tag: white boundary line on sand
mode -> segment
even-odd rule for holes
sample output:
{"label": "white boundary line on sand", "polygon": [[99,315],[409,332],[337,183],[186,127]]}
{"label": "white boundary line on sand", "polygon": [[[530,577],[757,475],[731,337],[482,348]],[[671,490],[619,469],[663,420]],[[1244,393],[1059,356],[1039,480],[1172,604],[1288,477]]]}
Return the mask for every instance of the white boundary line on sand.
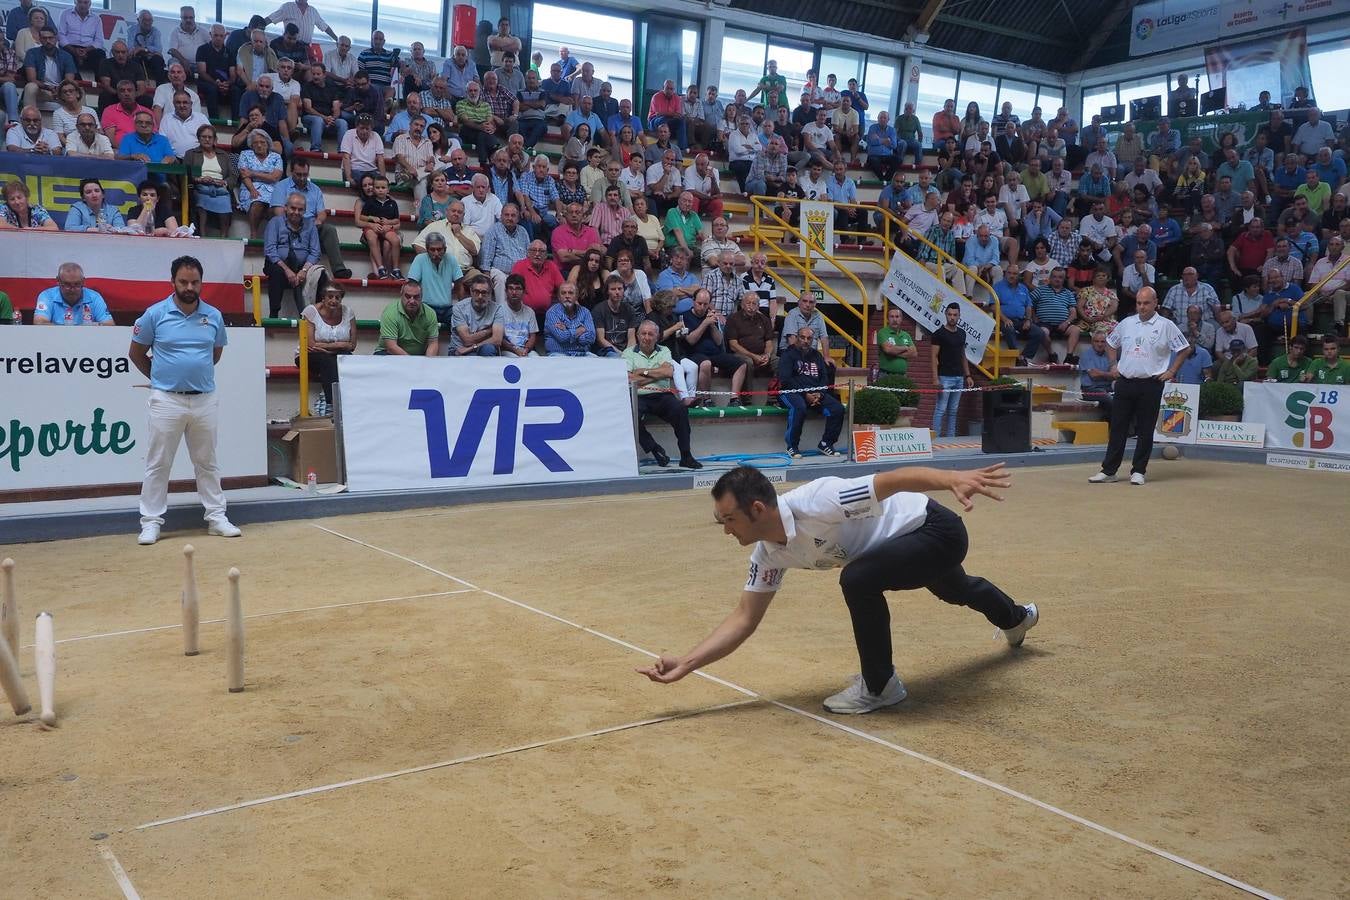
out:
{"label": "white boundary line on sand", "polygon": [[[1278,896],[1207,867],[1030,796],[1024,793],[935,758],[834,720],[764,696],[755,691],[699,670],[694,674],[735,691],[847,734],[910,757],[1032,805],[1042,810],[1110,837],[1243,891],[1266,900],[1279,900]],[[646,656],[658,659],[660,655],[619,638],[486,589],[479,589],[485,594]],[[465,585],[470,583],[425,564],[325,527],[311,523],[315,527],[335,536],[398,559]]]}
{"label": "white boundary line on sand", "polygon": [[[346,608],[446,596],[474,592],[470,587],[465,589],[353,602],[283,610],[271,612],[257,613],[244,616],[246,620],[316,611]],[[57,640],[55,644],[64,644],[113,637],[180,629],[182,624],[174,624],[86,635]],[[201,620],[201,624],[217,624],[225,622],[225,618]],[[28,649],[34,645],[28,644],[23,647]]]}
{"label": "white boundary line on sand", "polygon": [[141,900],[140,896],[112,849],[106,844],[100,844],[97,849],[99,854],[117,883],[123,895],[126,900]]}
{"label": "white boundary line on sand", "polygon": [[759,702],[755,699],[746,699],[653,718],[644,719],[570,735],[532,742],[491,751],[487,751],[414,767],[294,791],[150,822],[137,826],[135,830],[139,831],[290,799],[338,790],[346,788],[513,754],[691,717],[706,713],[739,707]]}

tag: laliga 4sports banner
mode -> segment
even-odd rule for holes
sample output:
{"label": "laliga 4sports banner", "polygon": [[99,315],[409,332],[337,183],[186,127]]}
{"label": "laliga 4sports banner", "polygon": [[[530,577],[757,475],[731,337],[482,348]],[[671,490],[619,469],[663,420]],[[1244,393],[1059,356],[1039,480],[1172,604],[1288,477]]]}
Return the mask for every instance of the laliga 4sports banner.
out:
{"label": "laliga 4sports banner", "polygon": [[881,288],[881,294],[931,333],[945,326],[945,307],[952,302],[957,302],[961,309],[960,327],[967,334],[966,357],[971,363],[979,363],[983,358],[994,329],[993,319],[922,265],[905,254],[898,252],[893,255],[890,268]]}
{"label": "laliga 4sports banner", "polygon": [[528,483],[595,480],[637,476],[637,461],[626,367],[621,360],[588,358],[480,358],[458,359],[393,356],[344,356],[339,359],[342,431],[349,487],[352,491],[469,487]]}
{"label": "laliga 4sports banner", "polygon": [[1350,388],[1338,385],[1286,384],[1247,382],[1244,386],[1243,422],[1265,424],[1265,447],[1350,455]]}
{"label": "laliga 4sports banner", "polygon": [[245,313],[243,282],[243,242],[236,240],[171,238],[106,234],[79,235],[47,231],[29,230],[7,232],[3,239],[4,249],[0,254],[0,290],[7,292],[15,309],[32,310],[38,293],[57,284],[58,267],[65,262],[78,262],[84,270],[86,286],[100,293],[113,311],[142,311],[171,294],[171,262],[182,254],[195,257],[203,266],[202,298],[226,314]]}

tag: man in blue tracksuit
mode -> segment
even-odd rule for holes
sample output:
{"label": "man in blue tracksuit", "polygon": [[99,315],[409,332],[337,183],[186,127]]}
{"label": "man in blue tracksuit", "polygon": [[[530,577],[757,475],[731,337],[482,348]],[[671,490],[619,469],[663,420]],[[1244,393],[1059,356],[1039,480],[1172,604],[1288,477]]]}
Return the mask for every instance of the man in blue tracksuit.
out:
{"label": "man in blue tracksuit", "polygon": [[802,327],[796,336],[797,340],[783,351],[778,367],[778,374],[783,392],[779,397],[787,404],[788,416],[786,439],[788,452],[794,457],[801,457],[798,447],[806,415],[812,409],[819,409],[826,419],[823,437],[817,448],[824,456],[835,456],[837,452],[834,445],[843,429],[845,410],[841,402],[829,392],[828,369],[826,361],[814,344],[814,332],[808,327]]}

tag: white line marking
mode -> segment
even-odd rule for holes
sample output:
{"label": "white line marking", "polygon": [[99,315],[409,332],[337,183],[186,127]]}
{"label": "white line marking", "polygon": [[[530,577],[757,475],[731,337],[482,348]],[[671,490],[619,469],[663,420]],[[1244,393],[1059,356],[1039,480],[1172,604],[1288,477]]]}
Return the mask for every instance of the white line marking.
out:
{"label": "white line marking", "polygon": [[[246,615],[244,619],[254,619],[333,609],[337,609],[453,595],[473,592],[474,589],[465,589],[353,602],[283,610]],[[180,629],[182,624],[174,624],[79,636],[57,640],[55,644],[63,644],[105,638]],[[226,621],[222,618],[202,620],[200,624],[218,624]],[[23,647],[32,647],[31,643]]]}
{"label": "white line marking", "polygon": [[376,546],[312,522],[313,527],[332,535],[375,551],[406,562],[427,571],[458,583],[472,590],[478,590],[476,585],[445,572],[418,561],[394,552]]}
{"label": "white line marking", "polygon": [[116,881],[123,895],[126,900],[140,900],[140,896],[111,848],[106,844],[99,844],[98,852]]}
{"label": "white line marking", "polygon": [[[733,690],[853,736],[940,768],[948,772],[1028,803],[1067,820],[1081,825],[1246,892],[1270,900],[1279,900],[1278,896],[1100,824],[1039,800],[1021,792],[935,758],[833,720],[767,697],[755,691],[697,669],[693,674]],[[483,588],[483,593],[646,656],[659,659],[658,654],[630,643],[624,640]],[[414,565],[464,584],[463,580],[441,572],[419,562],[346,536],[327,528],[321,529],[379,552],[403,559]]]}
{"label": "white line marking", "polygon": [[404,769],[285,793],[154,821],[137,826],[135,830],[144,830],[299,797],[307,796],[463,764],[532,750],[691,717],[698,715],[748,705],[758,701],[746,699],[653,718],[645,719],[561,737],[553,738]]}

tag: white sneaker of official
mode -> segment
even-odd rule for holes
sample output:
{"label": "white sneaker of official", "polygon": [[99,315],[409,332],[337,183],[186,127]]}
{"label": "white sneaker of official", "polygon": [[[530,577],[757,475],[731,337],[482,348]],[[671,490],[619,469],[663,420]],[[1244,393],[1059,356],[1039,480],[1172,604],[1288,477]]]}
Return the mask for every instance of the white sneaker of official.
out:
{"label": "white sneaker of official", "polygon": [[160,528],[159,524],[149,523],[142,526],[138,539],[138,544],[143,545],[153,545],[158,541],[160,534]]}
{"label": "white sneaker of official", "polygon": [[902,682],[893,673],[879,695],[869,691],[861,674],[855,676],[850,684],[842,691],[825,699],[822,704],[828,711],[839,714],[864,714],[886,707],[898,704],[906,698],[907,692]]}
{"label": "white sneaker of official", "polygon": [[208,520],[208,535],[230,538],[241,536],[242,531],[223,516]]}

